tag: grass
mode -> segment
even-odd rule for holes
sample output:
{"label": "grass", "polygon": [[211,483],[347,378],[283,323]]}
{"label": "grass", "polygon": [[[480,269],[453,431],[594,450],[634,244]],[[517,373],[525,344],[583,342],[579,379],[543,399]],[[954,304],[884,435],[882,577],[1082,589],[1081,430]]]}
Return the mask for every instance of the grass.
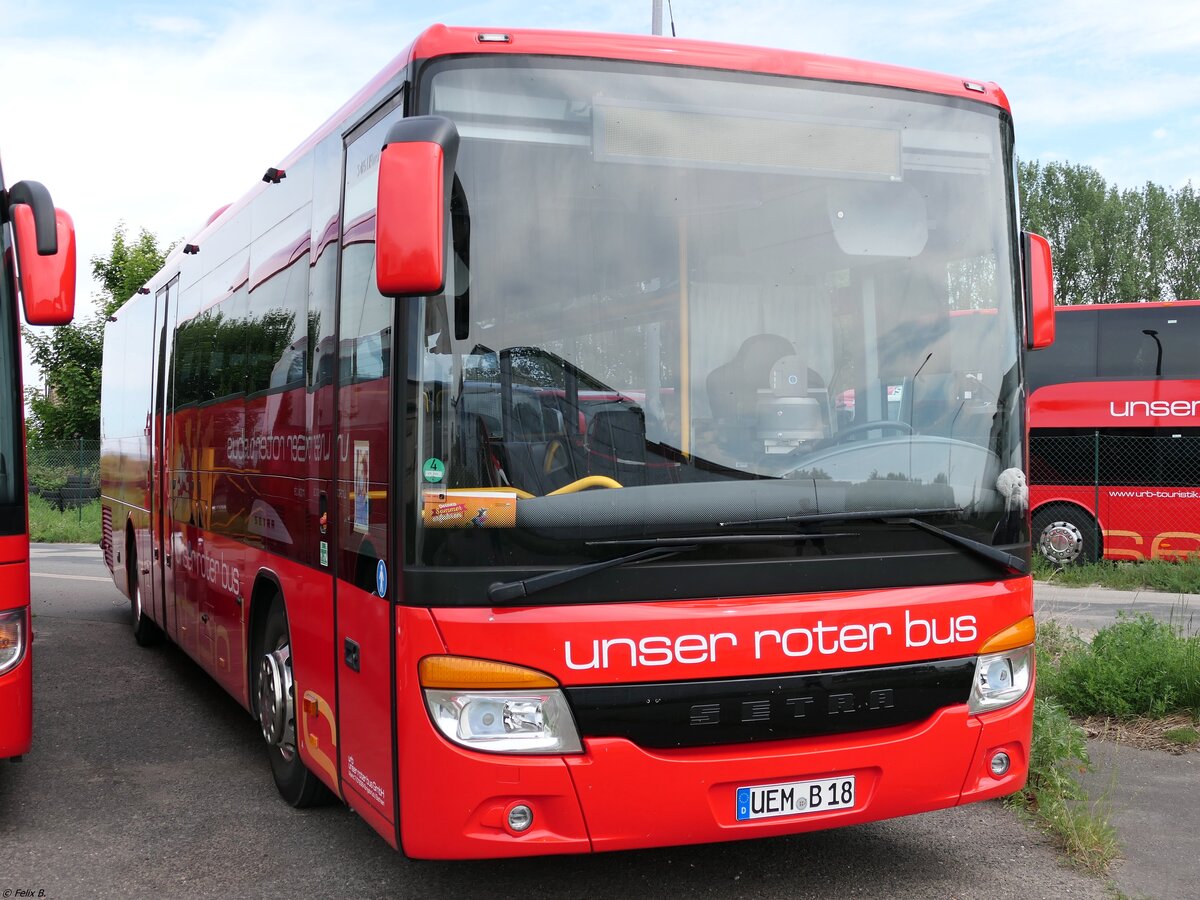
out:
{"label": "grass", "polygon": [[1171,729],[1163,733],[1163,737],[1167,740],[1181,747],[1190,747],[1196,745],[1200,740],[1200,731],[1193,727],[1186,726],[1183,727]]}
{"label": "grass", "polygon": [[82,507],[60,511],[40,496],[29,495],[29,509],[30,541],[45,543],[87,543],[98,544],[101,536],[101,505],[99,500],[95,500]]}
{"label": "grass", "polygon": [[[1123,617],[1098,632],[1089,644],[1071,629],[1047,621],[1038,626],[1036,694],[1029,780],[1025,788],[1009,800],[1057,839],[1073,863],[1092,872],[1103,872],[1118,853],[1117,835],[1102,804],[1089,801],[1075,776],[1090,769],[1085,732],[1071,717],[1097,716],[1121,720],[1164,717],[1184,713],[1195,723],[1200,716],[1200,635],[1188,634],[1176,625],[1158,622],[1147,616]],[[1190,724],[1163,732],[1164,739],[1183,748],[1200,742],[1200,732]]]}
{"label": "grass", "polygon": [[1121,590],[1150,589],[1175,593],[1200,593],[1200,561],[1193,557],[1180,561],[1155,560],[1122,562],[1107,560],[1094,563],[1069,565],[1061,568],[1049,562],[1036,552],[1033,559],[1033,574],[1035,579],[1070,586],[1082,586],[1099,585],[1106,588]]}
{"label": "grass", "polygon": [[1073,864],[1092,873],[1104,872],[1119,853],[1116,832],[1101,804],[1089,802],[1075,776],[1091,768],[1084,730],[1073,722],[1061,705],[1049,698],[1039,697],[1035,701],[1029,778],[1023,790],[1009,798],[1008,802],[1032,818],[1057,840]]}
{"label": "grass", "polygon": [[1049,622],[1040,630],[1038,660],[1039,694],[1057,699],[1070,715],[1111,717],[1119,720],[1139,717],[1159,718],[1178,713],[1200,714],[1200,635],[1186,635],[1178,626],[1157,621],[1146,615],[1133,617],[1121,615],[1116,622],[1100,630],[1089,644]]}

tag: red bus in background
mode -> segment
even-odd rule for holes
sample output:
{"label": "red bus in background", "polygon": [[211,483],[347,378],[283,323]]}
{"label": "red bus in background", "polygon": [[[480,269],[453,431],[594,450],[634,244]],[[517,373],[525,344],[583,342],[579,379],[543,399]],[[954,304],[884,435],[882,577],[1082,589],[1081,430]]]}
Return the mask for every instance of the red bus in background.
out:
{"label": "red bus in background", "polygon": [[1060,307],[1057,311],[1058,335],[1052,348],[1031,356],[1028,366],[1030,431],[1030,489],[1034,542],[1045,557],[1060,564],[1104,558],[1121,560],[1180,559],[1200,553],[1200,355],[1200,300]]}
{"label": "red bus in background", "polygon": [[240,200],[191,237],[106,329],[102,421],[103,546],[117,586],[130,597],[136,641],[174,640],[259,720],[277,788],[296,807],[338,797],[412,857],[486,857],[593,851],[757,837],[870,821],[1009,794],[1025,783],[1031,730],[1033,629],[1027,504],[1021,491],[1025,430],[1021,354],[1054,338],[1050,262],[1045,240],[1016,232],[1010,110],[996,85],[811,55],[661,38],[545,32],[488,32],[433,26]]}
{"label": "red bus in background", "polygon": [[32,627],[30,607],[29,534],[26,499],[24,412],[21,371],[20,316],[17,297],[21,298],[27,323],[34,325],[58,325],[68,323],[73,315],[75,279],[75,236],[70,216],[54,207],[48,192],[39,182],[23,181],[7,188],[0,172],[0,240],[3,244],[0,277],[0,759],[18,759],[30,749],[32,738]]}

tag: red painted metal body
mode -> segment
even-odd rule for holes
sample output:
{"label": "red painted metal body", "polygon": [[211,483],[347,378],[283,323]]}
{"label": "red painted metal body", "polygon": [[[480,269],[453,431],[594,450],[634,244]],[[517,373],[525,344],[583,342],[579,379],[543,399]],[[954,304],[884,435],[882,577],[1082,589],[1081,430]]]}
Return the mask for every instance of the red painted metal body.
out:
{"label": "red painted metal body", "polygon": [[32,744],[32,615],[30,605],[30,559],[27,494],[28,486],[24,448],[24,416],[21,365],[19,303],[29,324],[52,325],[69,323],[74,309],[75,263],[75,233],[69,214],[54,208],[49,193],[37,182],[19,182],[8,188],[0,174],[0,348],[0,627],[0,759],[19,757],[28,752]]}
{"label": "red painted metal body", "polygon": [[[911,725],[811,738],[672,750],[645,749],[624,738],[587,737],[582,755],[503,756],[453,746],[433,727],[417,677],[418,661],[436,653],[493,659],[545,671],[565,687],[764,676],[975,657],[988,638],[1032,613],[1031,579],[920,587],[762,596],[753,594],[707,599],[494,608],[445,605],[440,597],[405,595],[403,530],[396,520],[401,478],[421,460],[402,459],[393,442],[406,426],[404,386],[357,372],[363,337],[395,340],[390,327],[346,336],[331,350],[310,321],[308,384],[288,381],[281,362],[261,391],[163,399],[196,373],[178,353],[188,329],[236,308],[304,276],[307,297],[315,299],[375,236],[374,215],[349,211],[353,184],[342,184],[343,133],[374,127],[419,60],[487,53],[629,60],[784,75],[931,92],[1009,110],[998,87],[902,69],[779,51],[653,38],[515,32],[508,43],[479,43],[476,31],[434,26],[279,166],[288,172],[281,185],[260,185],[216,216],[191,240],[199,254],[173,256],[149,288],[119,311],[105,358],[130,359],[129,345],[166,347],[160,376],[151,361],[105,377],[106,431],[102,465],[107,557],[120,590],[138,582],[149,618],[251,711],[251,655],[266,599],[277,595],[287,607],[295,688],[297,749],[306,766],[392,845],[416,857],[486,857],[606,850],[774,835],[880,819],[1012,793],[1026,778],[1033,695],[1001,711],[971,716],[962,702]],[[732,795],[741,786],[855,774],[862,800],[850,812],[736,822]],[[518,801],[532,806],[536,825],[518,838],[504,827],[505,810]],[[1002,747],[1013,757],[1012,771],[996,780],[987,762]],[[346,181],[378,164],[367,155]]]}
{"label": "red painted metal body", "polygon": [[[584,754],[556,759],[509,759],[452,747],[432,730],[410,665],[397,672],[402,845],[409,855],[438,858],[609,850],[762,837],[873,821],[1010,794],[1024,784],[1033,695],[1010,708],[982,716],[969,716],[965,706],[947,708],[918,724],[862,733],[721,747],[650,751],[621,738],[587,739]],[[565,608],[407,610],[398,630],[398,658],[411,660],[441,652],[508,660],[549,672],[565,685],[670,680],[819,670],[876,661],[931,659],[973,654],[990,634],[1033,612],[1030,580],[994,584],[849,593]],[[741,786],[856,774],[865,802],[850,811],[744,822],[734,820],[734,792]],[[615,637],[708,635],[715,631],[737,638],[717,640],[714,660],[636,670],[622,644],[620,665],[580,672],[566,665],[567,647]],[[877,624],[875,653],[815,652],[805,658],[782,658],[782,646],[770,636],[755,643],[755,634],[779,629],[782,623],[808,629]],[[515,840],[503,828],[501,811],[516,801],[529,803],[543,828]],[[906,646],[924,641],[926,621],[945,639],[952,620],[974,616],[979,636],[951,645]],[[1014,755],[1013,771],[998,780],[988,773],[987,760],[1002,747]],[[822,633],[813,646],[833,649],[833,633]]]}
{"label": "red painted metal body", "polygon": [[29,751],[32,743],[32,674],[33,662],[31,622],[29,608],[29,545],[27,535],[0,537],[0,598],[0,612],[15,610],[24,614],[25,646],[23,657],[14,669],[0,675],[0,760],[23,755]]}
{"label": "red painted metal body", "polygon": [[[1181,448],[1200,439],[1200,382],[1195,374],[1178,372],[1181,358],[1186,368],[1194,358],[1194,334],[1200,322],[1200,300],[1127,304],[1094,304],[1060,307],[1057,311],[1058,326],[1070,336],[1085,316],[1112,330],[1102,339],[1093,330],[1077,352],[1097,358],[1099,369],[1091,365],[1087,376],[1075,378],[1055,372],[1057,356],[1032,359],[1050,372],[1039,378],[1028,400],[1030,433],[1036,447],[1040,438],[1077,439],[1078,477],[1055,475],[1073,467],[1052,463],[1036,470],[1029,484],[1032,511],[1055,505],[1075,507],[1097,523],[1103,539],[1103,557],[1117,560],[1182,559],[1200,553],[1200,490],[1177,452],[1162,460],[1155,458],[1175,441]],[[1146,345],[1145,371],[1124,377],[1115,372],[1106,373],[1098,340],[1116,340],[1128,346]],[[1155,347],[1141,326],[1154,323],[1176,367],[1155,378]],[[1096,452],[1108,458],[1113,440],[1127,442],[1110,453],[1128,457],[1120,478],[1100,471],[1097,485],[1094,472]],[[1173,327],[1187,330],[1172,336]]]}

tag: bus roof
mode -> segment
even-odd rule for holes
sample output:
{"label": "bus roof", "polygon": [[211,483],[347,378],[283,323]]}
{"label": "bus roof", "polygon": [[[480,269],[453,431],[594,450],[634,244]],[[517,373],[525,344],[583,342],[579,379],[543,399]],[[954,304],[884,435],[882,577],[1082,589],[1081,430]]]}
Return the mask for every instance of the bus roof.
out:
{"label": "bus roof", "polygon": [[1186,306],[1200,306],[1200,299],[1183,299],[1166,301],[1083,304],[1059,305],[1054,309],[1056,314],[1073,311],[1093,310],[1126,309],[1134,308],[1138,309],[1159,308]]}

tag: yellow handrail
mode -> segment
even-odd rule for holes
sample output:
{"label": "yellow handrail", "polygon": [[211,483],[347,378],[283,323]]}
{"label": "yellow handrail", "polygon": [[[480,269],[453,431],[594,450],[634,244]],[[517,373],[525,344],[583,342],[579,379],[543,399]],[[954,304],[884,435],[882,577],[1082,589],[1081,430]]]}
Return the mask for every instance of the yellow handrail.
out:
{"label": "yellow handrail", "polygon": [[593,475],[587,476],[549,493],[545,496],[552,496],[573,493],[594,487],[613,488],[623,488],[620,483],[609,477]]}

